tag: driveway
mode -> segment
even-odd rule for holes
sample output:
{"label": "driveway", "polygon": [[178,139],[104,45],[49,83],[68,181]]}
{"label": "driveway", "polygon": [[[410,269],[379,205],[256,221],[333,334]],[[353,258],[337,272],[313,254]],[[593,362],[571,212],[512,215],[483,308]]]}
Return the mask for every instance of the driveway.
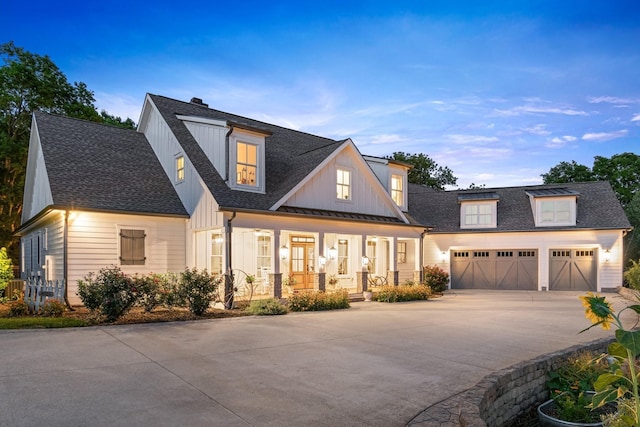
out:
{"label": "driveway", "polygon": [[[349,310],[290,314],[285,316],[233,318],[190,322],[50,330],[0,331],[0,426],[112,426],[116,425],[191,426],[403,426],[427,407],[470,388],[489,373],[533,357],[612,334],[597,328],[578,335],[588,324],[576,292],[483,291],[449,291],[444,297],[430,301],[391,304],[355,302]],[[606,294],[618,304],[624,301],[616,294]]]}

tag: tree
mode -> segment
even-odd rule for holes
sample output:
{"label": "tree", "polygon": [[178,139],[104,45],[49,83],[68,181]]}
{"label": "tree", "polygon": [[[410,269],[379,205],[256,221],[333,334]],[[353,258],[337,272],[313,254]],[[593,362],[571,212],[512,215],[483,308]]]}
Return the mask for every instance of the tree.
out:
{"label": "tree", "polygon": [[0,250],[0,294],[3,294],[9,282],[14,277],[11,259],[8,257],[6,249],[3,246]]}
{"label": "tree", "polygon": [[633,153],[627,152],[628,153],[617,154],[609,158],[598,156],[594,157],[594,164],[592,169],[596,179],[609,182],[616,193],[624,208],[629,204],[640,187],[640,156]]}
{"label": "tree", "polygon": [[595,177],[593,171],[587,166],[579,164],[574,160],[570,162],[561,162],[557,165],[551,168],[549,172],[541,175],[545,184],[561,183],[594,181]]}
{"label": "tree", "polygon": [[105,112],[101,115],[96,111],[93,94],[84,83],[70,83],[62,72],[49,57],[31,53],[11,42],[0,45],[0,57],[2,61],[0,68],[0,246],[5,246],[13,259],[17,260],[17,246],[12,234],[20,224],[32,112],[36,110],[99,122],[129,124],[128,122],[112,116]]}
{"label": "tree", "polygon": [[414,166],[409,170],[408,177],[409,183],[424,185],[431,187],[438,190],[444,190],[446,185],[455,185],[458,178],[454,176],[452,171],[447,167],[441,167],[427,155],[421,153],[417,154],[412,154],[401,152],[395,152],[387,159],[397,160]]}
{"label": "tree", "polygon": [[103,123],[122,128],[127,129],[135,129],[136,127],[135,123],[130,117],[124,120],[120,117],[111,115],[104,110],[102,110],[100,114],[101,120]]}

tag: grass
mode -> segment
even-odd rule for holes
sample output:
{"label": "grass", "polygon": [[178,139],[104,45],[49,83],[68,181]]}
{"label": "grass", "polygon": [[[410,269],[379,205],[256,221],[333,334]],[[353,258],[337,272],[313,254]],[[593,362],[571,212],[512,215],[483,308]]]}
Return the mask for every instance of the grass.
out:
{"label": "grass", "polygon": [[29,329],[52,328],[61,328],[86,326],[87,324],[84,320],[64,317],[17,317],[13,318],[0,318],[0,329]]}

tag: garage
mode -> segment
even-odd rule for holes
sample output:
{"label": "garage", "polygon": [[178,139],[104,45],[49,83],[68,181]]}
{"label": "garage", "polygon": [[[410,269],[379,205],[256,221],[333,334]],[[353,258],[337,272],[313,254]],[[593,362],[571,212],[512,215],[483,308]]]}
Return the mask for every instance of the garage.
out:
{"label": "garage", "polygon": [[488,250],[457,250],[451,252],[451,287],[455,289],[486,289],[509,290],[538,290],[538,250],[532,249]]}
{"label": "garage", "polygon": [[576,291],[597,291],[597,249],[569,249],[552,249],[549,253],[549,290]]}

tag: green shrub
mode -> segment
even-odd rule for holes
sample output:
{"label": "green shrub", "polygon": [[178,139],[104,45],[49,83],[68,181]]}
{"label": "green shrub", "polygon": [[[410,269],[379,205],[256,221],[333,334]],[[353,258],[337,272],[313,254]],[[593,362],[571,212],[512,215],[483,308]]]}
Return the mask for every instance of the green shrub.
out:
{"label": "green shrub", "polygon": [[187,268],[181,275],[178,290],[178,295],[181,300],[185,301],[190,311],[194,314],[199,316],[204,314],[216,297],[218,287],[222,278],[211,275],[205,270],[200,272],[195,269],[191,269]]}
{"label": "green shrub", "polygon": [[146,312],[150,312],[155,308],[162,303],[163,296],[160,283],[161,279],[160,275],[154,274],[144,276],[134,276],[133,279],[134,285],[138,294],[138,304],[143,307]]}
{"label": "green shrub", "polygon": [[290,311],[317,311],[350,308],[348,293],[347,290],[343,289],[338,291],[329,293],[318,291],[304,291],[291,295],[288,300],[288,306]]}
{"label": "green shrub", "polygon": [[61,317],[66,310],[66,305],[62,302],[56,299],[50,299],[45,302],[40,311],[40,314],[45,317]]}
{"label": "green shrub", "polygon": [[249,314],[256,315],[277,315],[286,314],[288,311],[286,307],[280,303],[277,299],[273,298],[269,298],[267,299],[255,300],[250,303],[246,310]]}
{"label": "green shrub", "polygon": [[419,300],[427,300],[431,294],[431,288],[425,285],[419,284],[417,285],[403,285],[395,286],[389,285],[381,287],[374,295],[374,300],[381,302],[388,302],[388,303]]}
{"label": "green shrub", "polygon": [[640,263],[633,260],[631,260],[632,266],[627,269],[624,273],[624,280],[628,283],[629,287],[636,290],[640,290]]}
{"label": "green shrub", "polygon": [[125,274],[116,266],[110,266],[100,270],[98,274],[91,273],[78,282],[78,295],[86,307],[92,311],[97,311],[106,317],[108,321],[114,321],[128,312],[134,306],[137,301],[137,291],[133,279]]}
{"label": "green shrub", "polygon": [[[0,250],[0,296],[4,292],[10,280],[14,278],[13,274],[13,270],[11,260],[7,254],[6,248],[2,247]],[[6,295],[10,298],[11,296]]]}
{"label": "green shrub", "polygon": [[19,317],[24,316],[28,313],[29,309],[27,304],[24,300],[24,295],[22,292],[19,296],[19,298],[11,300],[8,304],[9,306],[9,317]]}
{"label": "green shrub", "polygon": [[423,267],[423,278],[424,282],[427,286],[431,287],[432,291],[439,293],[444,292],[447,288],[449,281],[449,274],[439,267],[434,265],[435,266],[427,266]]}

